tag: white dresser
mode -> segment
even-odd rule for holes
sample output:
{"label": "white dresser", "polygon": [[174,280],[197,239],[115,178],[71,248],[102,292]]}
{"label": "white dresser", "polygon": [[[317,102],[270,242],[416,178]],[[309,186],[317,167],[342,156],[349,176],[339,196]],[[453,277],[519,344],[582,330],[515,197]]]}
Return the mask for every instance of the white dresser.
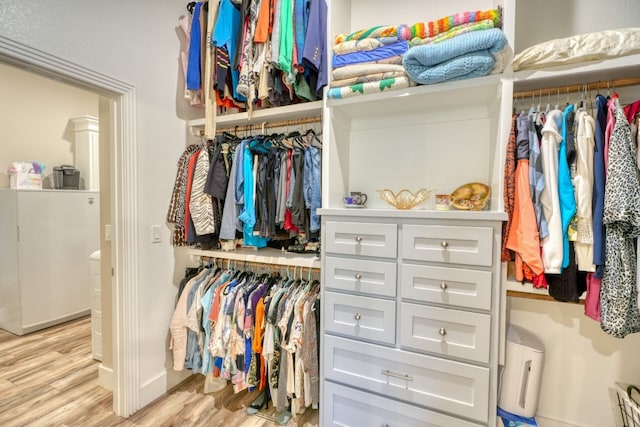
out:
{"label": "white dresser", "polygon": [[[479,426],[494,422],[498,359],[500,290],[499,240],[501,223],[497,214],[486,212],[443,213],[434,211],[412,211],[390,218],[384,209],[341,213],[328,209],[323,211],[324,246],[323,341],[322,362],[324,379],[322,425],[377,426]],[[445,218],[456,215],[464,219]]]}

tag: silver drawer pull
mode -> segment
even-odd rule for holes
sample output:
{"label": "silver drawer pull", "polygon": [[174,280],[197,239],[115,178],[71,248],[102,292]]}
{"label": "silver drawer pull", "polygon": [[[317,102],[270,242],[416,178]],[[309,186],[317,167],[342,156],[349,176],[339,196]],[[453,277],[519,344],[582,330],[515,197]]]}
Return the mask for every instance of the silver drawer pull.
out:
{"label": "silver drawer pull", "polygon": [[385,369],[380,372],[384,375],[385,375],[397,378],[402,379],[409,381],[413,381],[413,378],[406,374],[401,374],[390,371]]}
{"label": "silver drawer pull", "polygon": [[447,289],[448,287],[447,283],[445,282],[441,282],[440,287],[443,291]]}
{"label": "silver drawer pull", "polygon": [[356,275],[355,273],[355,278],[358,282],[359,281],[362,279],[362,274],[358,273]]}
{"label": "silver drawer pull", "polygon": [[354,316],[354,318],[357,322],[358,321],[361,319],[361,315],[360,313],[356,313]]}
{"label": "silver drawer pull", "polygon": [[361,243],[363,239],[363,237],[361,236],[357,236],[356,235],[355,240],[357,243]]}
{"label": "silver drawer pull", "polygon": [[441,248],[442,246],[443,250],[446,250],[448,248],[449,244],[447,241],[442,241],[441,244]]}
{"label": "silver drawer pull", "polygon": [[447,332],[445,328],[440,328],[439,331],[439,335],[441,336],[445,336]]}

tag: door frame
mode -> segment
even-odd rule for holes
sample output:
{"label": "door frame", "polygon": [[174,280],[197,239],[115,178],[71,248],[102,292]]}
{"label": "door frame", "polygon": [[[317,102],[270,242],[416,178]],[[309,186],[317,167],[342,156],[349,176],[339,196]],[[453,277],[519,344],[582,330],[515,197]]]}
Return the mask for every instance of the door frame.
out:
{"label": "door frame", "polygon": [[112,235],[113,295],[112,305],[113,321],[113,410],[117,416],[127,417],[140,408],[139,337],[140,328],[139,315],[139,283],[138,260],[139,243],[138,222],[137,142],[136,133],[136,89],[133,85],[7,38],[0,35],[0,61],[77,86],[112,100],[115,107],[110,117],[113,134],[110,138],[111,159],[110,163]]}

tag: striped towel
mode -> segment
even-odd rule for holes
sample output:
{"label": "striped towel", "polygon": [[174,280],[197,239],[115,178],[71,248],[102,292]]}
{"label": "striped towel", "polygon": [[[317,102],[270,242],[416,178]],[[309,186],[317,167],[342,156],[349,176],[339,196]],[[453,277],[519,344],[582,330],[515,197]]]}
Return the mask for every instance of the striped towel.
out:
{"label": "striped towel", "polygon": [[394,26],[377,26],[357,31],[350,34],[342,34],[335,37],[335,44],[351,40],[358,40],[368,38],[378,38],[395,37],[398,41],[406,40],[410,40],[414,38],[424,38],[433,37],[439,34],[447,31],[456,26],[472,22],[477,22],[488,19],[493,20],[495,28],[501,28],[502,20],[502,11],[500,7],[496,9],[481,11],[469,11],[456,14],[441,18],[437,20],[415,24],[410,27],[406,25]]}

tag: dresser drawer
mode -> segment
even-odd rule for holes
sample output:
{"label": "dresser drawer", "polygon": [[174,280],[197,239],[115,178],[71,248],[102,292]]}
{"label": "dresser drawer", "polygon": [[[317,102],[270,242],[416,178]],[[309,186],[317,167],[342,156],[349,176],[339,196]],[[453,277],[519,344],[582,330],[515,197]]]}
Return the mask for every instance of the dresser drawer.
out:
{"label": "dresser drawer", "polygon": [[464,363],[346,339],[325,334],[323,351],[324,373],[326,378],[383,395],[475,420],[485,424],[488,420],[489,386],[489,369]]}
{"label": "dresser drawer", "polygon": [[331,253],[361,256],[366,256],[390,258],[396,258],[397,254],[397,224],[343,222],[327,221],[325,228],[325,234],[323,238],[323,242],[326,252]]}
{"label": "dresser drawer", "polygon": [[492,281],[492,273],[488,271],[480,271],[467,269],[405,264],[401,266],[400,292],[402,297],[421,301],[486,310],[491,309]]}
{"label": "dresser drawer", "polygon": [[392,300],[384,300],[362,296],[342,294],[333,292],[325,292],[323,303],[324,311],[324,321],[325,331],[347,335],[351,337],[391,344],[395,344],[395,332],[396,302]]}
{"label": "dresser drawer", "polygon": [[324,393],[322,401],[322,407],[324,419],[323,425],[329,426],[354,427],[370,426],[417,427],[480,427],[480,425],[418,407],[382,397],[327,381],[324,386]]}
{"label": "dresser drawer", "polygon": [[408,303],[402,303],[400,317],[400,346],[467,359],[487,364],[489,360],[491,316],[487,314],[482,314]]}
{"label": "dresser drawer", "polygon": [[396,296],[396,263],[355,259],[350,259],[330,257],[326,257],[324,268],[324,284],[325,288],[354,291],[367,294],[393,297]]}
{"label": "dresser drawer", "polygon": [[447,226],[433,225],[404,225],[402,239],[402,259],[408,259],[457,264],[465,264],[483,266],[492,266],[493,229],[488,227]]}

